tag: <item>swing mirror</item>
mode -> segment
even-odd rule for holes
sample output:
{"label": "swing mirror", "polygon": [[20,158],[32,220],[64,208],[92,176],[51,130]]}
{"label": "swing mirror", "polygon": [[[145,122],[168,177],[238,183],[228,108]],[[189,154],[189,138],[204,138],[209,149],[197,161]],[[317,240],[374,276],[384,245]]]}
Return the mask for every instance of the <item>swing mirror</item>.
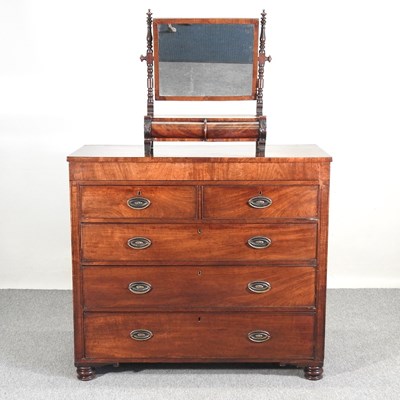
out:
{"label": "swing mirror", "polygon": [[155,100],[256,100],[256,89],[258,57],[258,31],[259,21],[255,19],[153,19],[154,49],[155,95]]}

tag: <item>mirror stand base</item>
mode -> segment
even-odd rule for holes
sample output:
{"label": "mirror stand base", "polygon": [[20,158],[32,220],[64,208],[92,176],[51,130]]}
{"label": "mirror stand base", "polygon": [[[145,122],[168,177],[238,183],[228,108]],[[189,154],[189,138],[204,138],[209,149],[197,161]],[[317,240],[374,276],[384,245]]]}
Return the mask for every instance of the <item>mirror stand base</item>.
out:
{"label": "mirror stand base", "polygon": [[265,141],[257,141],[256,144],[256,157],[265,157]]}
{"label": "mirror stand base", "polygon": [[154,153],[154,151],[153,140],[147,139],[145,139],[144,144],[144,148],[145,156],[148,157],[153,157]]}

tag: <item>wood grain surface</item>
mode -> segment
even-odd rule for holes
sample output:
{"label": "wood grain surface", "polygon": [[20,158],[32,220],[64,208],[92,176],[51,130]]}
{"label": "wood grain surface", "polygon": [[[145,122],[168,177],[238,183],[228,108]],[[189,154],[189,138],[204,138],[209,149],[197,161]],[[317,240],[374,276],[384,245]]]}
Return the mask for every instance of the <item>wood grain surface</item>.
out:
{"label": "wood grain surface", "polygon": [[[210,218],[225,219],[235,218],[239,219],[242,218],[260,220],[258,219],[275,217],[284,218],[310,218],[317,217],[318,211],[318,185],[303,186],[293,185],[294,186],[285,185],[273,186],[259,185],[255,186],[249,185],[244,186],[226,186],[204,187],[203,192],[203,216],[205,219]],[[264,196],[268,198],[272,201],[271,205],[266,208],[259,209],[253,208],[247,202],[255,196]]]}
{"label": "wood grain surface", "polygon": [[[149,261],[167,264],[174,262],[237,262],[249,262],[260,263],[268,261],[284,261],[288,262],[305,261],[312,262],[316,257],[317,235],[317,223],[312,223],[302,224],[242,224],[238,230],[237,225],[229,224],[82,224],[82,261],[123,261],[137,263],[144,261]],[[258,236],[264,236],[269,238],[272,242],[270,246],[264,249],[254,249],[248,245],[248,239]],[[127,243],[130,238],[143,237],[150,239],[152,243],[150,247],[138,250],[130,248]]]}
{"label": "wood grain surface", "polygon": [[[272,307],[315,307],[315,267],[267,267],[249,266],[229,267],[207,266],[177,266],[150,267],[97,266],[83,268],[83,292],[85,308],[89,310],[127,310],[159,307],[164,308],[169,307],[185,309],[206,307],[213,308],[224,308],[251,307],[255,308]],[[135,294],[128,289],[131,282],[145,282],[151,285],[151,290],[144,294]],[[255,281],[263,281],[269,283],[270,289],[262,294],[249,291],[248,284]]]}
{"label": "wood grain surface", "polygon": [[[105,358],[116,359],[156,357],[184,358],[235,358],[280,360],[287,358],[313,358],[314,315],[268,315],[260,313],[205,313],[201,312],[185,313],[89,313],[85,314],[86,350],[85,357],[90,358]],[[248,338],[248,333],[256,330],[266,331],[272,336],[268,341],[261,343],[251,342]],[[153,334],[152,338],[146,341],[135,341],[130,336],[131,331],[139,329],[150,330]]]}
{"label": "wood grain surface", "polygon": [[[197,188],[194,186],[160,186],[136,185],[119,186],[82,186],[81,191],[82,218],[122,218],[145,219],[195,219],[197,215]],[[138,196],[149,199],[150,205],[144,209],[133,209],[127,205],[128,199]]]}

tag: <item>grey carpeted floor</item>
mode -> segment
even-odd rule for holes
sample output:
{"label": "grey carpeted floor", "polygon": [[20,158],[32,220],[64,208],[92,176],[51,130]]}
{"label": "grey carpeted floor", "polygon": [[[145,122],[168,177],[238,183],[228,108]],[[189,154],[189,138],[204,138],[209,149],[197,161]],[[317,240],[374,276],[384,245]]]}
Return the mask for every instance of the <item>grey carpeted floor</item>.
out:
{"label": "grey carpeted floor", "polygon": [[88,383],[76,380],[73,362],[73,351],[71,291],[0,290],[0,399],[117,399],[121,400],[212,399],[286,399],[341,399],[400,399],[400,289],[328,290],[325,375],[323,380],[315,382],[304,380],[302,370],[273,368],[264,366],[192,365],[153,366],[135,371],[132,366],[119,368],[105,367],[98,369],[98,378]]}

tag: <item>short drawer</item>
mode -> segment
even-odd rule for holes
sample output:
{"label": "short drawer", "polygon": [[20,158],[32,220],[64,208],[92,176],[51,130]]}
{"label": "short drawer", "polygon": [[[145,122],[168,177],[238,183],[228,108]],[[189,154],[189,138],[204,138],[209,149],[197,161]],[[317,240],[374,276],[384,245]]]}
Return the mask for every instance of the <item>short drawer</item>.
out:
{"label": "short drawer", "polygon": [[270,261],[283,261],[287,262],[306,261],[310,263],[316,260],[317,223],[296,224],[244,224],[239,226],[226,224],[82,224],[82,252],[83,262],[127,262],[140,263],[145,261],[150,262],[159,262],[165,265],[169,264],[197,262],[196,263],[217,261],[242,263],[246,262],[257,263],[262,263]]}
{"label": "short drawer", "polygon": [[83,218],[124,218],[147,219],[194,219],[197,215],[197,211],[196,188],[192,186],[81,186],[81,205]]}
{"label": "short drawer", "polygon": [[188,359],[238,359],[276,360],[313,358],[314,315],[270,315],[263,313],[167,313],[86,313],[84,318],[85,340],[85,358],[118,359]]}
{"label": "short drawer", "polygon": [[203,218],[208,219],[231,219],[244,218],[248,219],[275,218],[308,218],[317,217],[318,213],[318,186],[314,185],[307,186],[291,185],[270,185],[266,186],[206,186],[203,190]]}
{"label": "short drawer", "polygon": [[176,307],[180,308],[213,307],[311,307],[315,305],[315,271],[313,267],[220,267],[206,266],[200,267],[192,266],[170,267],[166,266],[154,267],[132,267],[111,266],[103,267],[98,266],[83,268],[83,289],[85,308],[89,310],[110,309],[128,309],[151,307]]}

